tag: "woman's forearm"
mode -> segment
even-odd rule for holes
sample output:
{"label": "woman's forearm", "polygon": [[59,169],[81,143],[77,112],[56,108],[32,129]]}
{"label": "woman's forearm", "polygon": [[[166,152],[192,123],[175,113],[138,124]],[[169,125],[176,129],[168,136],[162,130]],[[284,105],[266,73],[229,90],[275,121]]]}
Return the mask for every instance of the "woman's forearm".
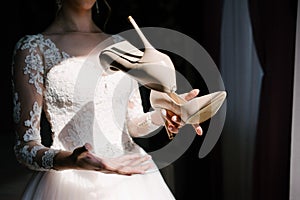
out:
{"label": "woman's forearm", "polygon": [[145,113],[139,116],[128,121],[128,130],[131,136],[136,137],[141,137],[149,134],[157,129],[164,124],[164,120],[162,117],[160,112],[158,111],[150,111],[152,112]]}

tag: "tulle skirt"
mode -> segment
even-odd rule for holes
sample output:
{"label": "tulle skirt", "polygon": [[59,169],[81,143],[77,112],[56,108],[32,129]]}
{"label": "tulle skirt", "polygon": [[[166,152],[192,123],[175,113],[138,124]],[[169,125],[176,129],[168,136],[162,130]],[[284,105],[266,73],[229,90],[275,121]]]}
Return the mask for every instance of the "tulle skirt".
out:
{"label": "tulle skirt", "polygon": [[62,171],[56,171],[38,172],[34,173],[23,195],[23,200],[173,200],[175,199],[158,170],[144,174],[133,175],[129,176],[113,174],[106,174],[99,172],[79,170],[66,170]]}

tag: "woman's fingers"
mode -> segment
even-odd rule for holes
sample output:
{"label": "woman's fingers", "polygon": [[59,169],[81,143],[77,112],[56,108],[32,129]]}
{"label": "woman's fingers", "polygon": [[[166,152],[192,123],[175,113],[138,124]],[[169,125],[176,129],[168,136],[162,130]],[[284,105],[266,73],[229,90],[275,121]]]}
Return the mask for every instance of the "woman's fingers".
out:
{"label": "woman's fingers", "polygon": [[[198,89],[194,89],[192,90],[188,93],[186,94],[184,98],[188,101],[194,98],[199,94],[200,90]],[[193,126],[195,130],[197,135],[202,135],[203,133],[203,131],[200,125],[198,124],[194,124],[191,126]]]}
{"label": "woman's fingers", "polygon": [[198,89],[194,89],[189,92],[184,94],[184,98],[187,102],[188,101],[194,98],[199,94],[200,90]]}
{"label": "woman's fingers", "polygon": [[180,127],[184,125],[184,124],[181,119],[180,116],[176,115],[176,114],[169,110],[162,109],[161,111],[164,119],[168,121],[177,127]]}
{"label": "woman's fingers", "polygon": [[179,128],[181,128],[184,124],[183,125],[182,121],[179,116],[173,113],[172,111],[162,109],[162,114],[165,120],[166,120],[165,123],[166,123],[165,125],[168,130],[172,133],[177,133],[179,132]]}
{"label": "woman's fingers", "polygon": [[142,173],[146,170],[150,168],[150,167],[154,165],[150,162],[151,156],[149,155],[145,155],[147,156],[141,156],[138,158],[131,160],[127,161],[129,162],[124,162],[124,165],[128,167],[130,167],[134,170],[138,170],[138,172]]}
{"label": "woman's fingers", "polygon": [[[176,114],[169,110],[162,109],[161,111],[164,118],[166,120],[165,125],[168,130],[172,133],[178,133],[180,128],[186,124],[181,120],[180,116],[176,115]],[[199,89],[194,89],[189,92],[181,95],[186,101],[192,100],[195,96],[196,98],[200,91]],[[198,124],[194,124],[192,125],[197,135],[202,135],[203,133],[203,131],[200,125]]]}
{"label": "woman's fingers", "polygon": [[118,169],[117,172],[117,173],[125,175],[142,174],[144,174],[147,170],[151,168],[151,164],[149,163],[147,163],[142,165],[131,167],[133,166],[124,166]]}
{"label": "woman's fingers", "polygon": [[192,125],[194,129],[196,132],[196,134],[201,136],[203,134],[203,130],[201,126],[198,124],[194,124]]}
{"label": "woman's fingers", "polygon": [[85,143],[84,147],[87,149],[85,150],[92,151],[92,149],[93,149],[91,144],[89,143]]}
{"label": "woman's fingers", "polygon": [[[178,134],[180,128],[185,125],[183,121],[181,120],[179,116],[175,114],[171,111],[167,110],[167,111],[163,109],[162,112],[162,114],[165,120],[166,120],[165,125],[168,130],[172,133]],[[194,124],[192,125],[197,135],[202,135],[203,133],[203,131],[200,125],[198,124]]]}
{"label": "woman's fingers", "polygon": [[154,165],[148,160],[152,159],[150,155],[130,154],[126,154],[128,155],[123,155],[119,157],[115,158],[106,159],[104,162],[105,162],[105,170],[106,170],[111,173],[116,173],[126,175],[139,174],[143,173]]}
{"label": "woman's fingers", "polygon": [[129,165],[134,166],[146,161],[147,161],[152,157],[149,155],[142,156],[139,154],[134,154],[136,155],[129,154],[127,155],[125,155],[121,157],[121,161],[126,165]]}

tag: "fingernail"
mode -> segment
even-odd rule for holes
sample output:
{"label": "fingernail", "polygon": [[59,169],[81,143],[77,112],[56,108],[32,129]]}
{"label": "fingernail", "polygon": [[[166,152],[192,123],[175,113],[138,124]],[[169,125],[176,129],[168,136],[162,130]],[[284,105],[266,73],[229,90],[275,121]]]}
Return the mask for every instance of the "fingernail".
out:
{"label": "fingernail", "polygon": [[197,94],[201,91],[198,89],[194,89],[194,93]]}
{"label": "fingernail", "polygon": [[164,117],[165,115],[166,117],[167,113],[165,109],[161,109],[161,113]]}
{"label": "fingernail", "polygon": [[169,125],[168,128],[171,132],[172,131],[174,130],[174,126],[173,125]]}
{"label": "fingernail", "polygon": [[89,143],[85,143],[84,147],[85,147],[86,150],[91,150],[92,148],[92,147]]}
{"label": "fingernail", "polygon": [[196,128],[196,131],[198,135],[202,135],[203,131],[201,127],[200,126]]}
{"label": "fingernail", "polygon": [[176,115],[175,115],[173,116],[172,116],[171,120],[175,122],[177,122],[178,119]]}

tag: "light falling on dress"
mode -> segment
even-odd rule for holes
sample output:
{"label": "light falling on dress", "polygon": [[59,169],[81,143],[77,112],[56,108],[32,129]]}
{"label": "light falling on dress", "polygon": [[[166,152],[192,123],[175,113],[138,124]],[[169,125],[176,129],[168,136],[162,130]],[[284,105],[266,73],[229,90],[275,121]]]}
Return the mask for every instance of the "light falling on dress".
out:
{"label": "light falling on dress", "polygon": [[[23,197],[24,199],[87,200],[100,199],[119,200],[174,199],[174,197],[163,179],[158,169],[151,169],[149,173],[129,176],[81,170],[69,170],[59,171],[53,170],[53,158],[59,150],[66,150],[71,151],[89,142],[93,147],[93,152],[100,156],[109,157],[117,156],[128,153],[138,152],[142,154],[147,153],[134,142],[129,134],[127,121],[138,116],[140,120],[136,125],[150,132],[158,128],[149,121],[149,114],[144,114],[137,83],[123,72],[108,74],[102,71],[96,56],[92,54],[87,57],[73,57],[57,48],[52,40],[41,34],[25,36],[17,43],[14,55],[24,55],[17,57],[24,60],[15,60],[13,64],[14,120],[17,126],[17,142],[15,148],[17,159],[36,172],[29,182]],[[53,143],[50,149],[41,144],[40,129],[39,125],[42,109],[45,113],[53,131]],[[29,96],[24,90],[33,92]],[[128,102],[132,104],[128,108]]]}

